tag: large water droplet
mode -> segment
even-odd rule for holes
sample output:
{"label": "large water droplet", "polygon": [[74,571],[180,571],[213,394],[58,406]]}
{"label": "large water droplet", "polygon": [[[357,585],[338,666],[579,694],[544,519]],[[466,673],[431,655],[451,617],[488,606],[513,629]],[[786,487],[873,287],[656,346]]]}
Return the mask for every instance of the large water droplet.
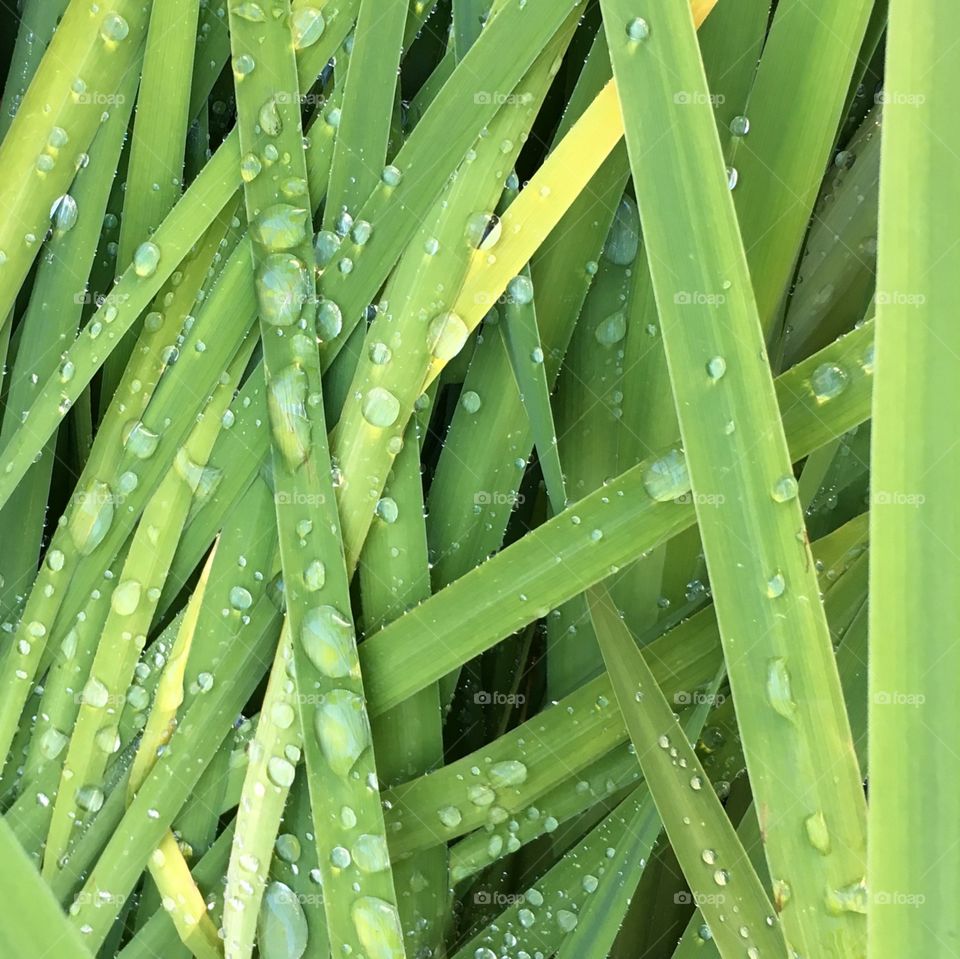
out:
{"label": "large water droplet", "polygon": [[252,225],[252,233],[255,240],[270,252],[282,252],[292,249],[300,243],[306,235],[308,212],[305,208],[297,207],[290,204],[279,203],[268,207],[255,218]]}
{"label": "large water droplet", "polygon": [[684,454],[679,450],[674,449],[656,460],[645,471],[643,480],[646,491],[656,502],[667,502],[676,499],[689,491],[690,481]]}
{"label": "large water droplet", "polygon": [[100,32],[101,38],[109,43],[116,43],[125,39],[129,33],[129,26],[124,17],[115,12],[109,12],[101,23]]}
{"label": "large water droplet", "polygon": [[89,555],[102,542],[110,528],[114,515],[114,498],[109,486],[101,481],[94,481],[86,490],[78,495],[69,520],[68,529],[74,545],[82,555]]}
{"label": "large water droplet", "polygon": [[70,194],[64,194],[55,201],[51,208],[51,219],[55,230],[64,233],[69,231],[76,224],[78,217],[78,206],[75,199]]}
{"label": "large water droplet", "polygon": [[512,278],[507,285],[507,293],[514,304],[521,305],[527,305],[533,301],[534,293],[533,285],[530,279],[523,275],[519,275]]}
{"label": "large water droplet", "polygon": [[767,682],[767,698],[774,710],[786,719],[793,720],[796,710],[796,704],[792,695],[790,676],[787,667],[785,658],[778,657],[771,660],[768,667]]}
{"label": "large water droplet", "polygon": [[327,342],[335,338],[341,333],[343,326],[342,313],[337,303],[329,299],[325,299],[320,302],[317,310],[316,323],[317,333],[322,342]]}
{"label": "large water droplet", "polygon": [[824,363],[817,367],[811,375],[810,384],[817,402],[821,404],[839,396],[847,387],[849,380],[847,373],[838,365],[830,363]]}
{"label": "large water droplet", "polygon": [[811,844],[816,850],[825,855],[831,851],[831,842],[829,833],[823,812],[818,812],[806,818],[804,823],[807,836]]}
{"label": "large water droplet", "polygon": [[451,312],[445,312],[435,317],[429,325],[427,335],[427,348],[435,358],[444,362],[449,361],[458,354],[463,347],[469,335],[469,331],[464,321],[458,314]]}
{"label": "large water droplet", "polygon": [[791,473],[782,477],[775,482],[772,488],[771,494],[773,499],[777,502],[781,503],[790,501],[796,497],[798,493],[798,484],[795,478]]}
{"label": "large water droplet", "polygon": [[639,42],[648,38],[650,34],[650,29],[649,25],[645,19],[641,17],[634,17],[626,24],[626,32],[629,39],[635,42]]}
{"label": "large water droplet", "polygon": [[341,678],[349,676],[354,667],[354,632],[351,624],[334,606],[324,605],[309,610],[304,617],[301,633],[301,642],[304,650],[313,665],[326,676],[333,678]]}
{"label": "large water droplet", "polygon": [[520,785],[526,781],[528,773],[526,765],[518,760],[505,760],[492,765],[488,771],[490,782],[497,788]]}
{"label": "large water droplet", "polygon": [[636,259],[639,249],[640,227],[639,213],[635,202],[629,197],[625,196],[619,204],[604,246],[604,255],[609,262],[621,266],[630,266]]}
{"label": "large water droplet", "polygon": [[147,459],[153,455],[159,443],[160,437],[148,428],[140,421],[136,421],[128,425],[125,441],[125,447],[131,454],[139,459]]}
{"label": "large water droplet", "polygon": [[311,427],[306,408],[306,400],[309,386],[307,375],[301,367],[293,365],[270,378],[268,393],[268,406],[274,442],[288,468],[296,469],[309,458]]}
{"label": "large water droplet", "polygon": [[382,835],[368,834],[361,834],[352,847],[352,856],[355,863],[362,872],[373,873],[384,871],[389,867],[390,862],[386,840]]}
{"label": "large water droplet", "polygon": [[131,615],[139,605],[142,592],[141,582],[133,579],[127,579],[116,586],[111,597],[111,605],[114,612],[121,616]]}
{"label": "large water droplet", "polygon": [[154,242],[146,241],[138,246],[133,257],[133,266],[135,274],[142,278],[150,277],[157,271],[161,254],[160,248]]}
{"label": "large water droplet", "polygon": [[309,47],[317,42],[324,31],[325,25],[324,18],[320,10],[314,7],[300,7],[291,14],[291,27],[294,48],[299,50]]}
{"label": "large water droplet", "polygon": [[299,318],[304,304],[309,296],[309,280],[304,264],[297,258],[288,254],[271,254],[264,259],[258,270],[256,287],[260,316],[269,325],[283,327],[291,325]]}
{"label": "large water droplet", "polygon": [[265,22],[266,18],[263,10],[260,5],[254,2],[245,2],[238,5],[233,8],[233,13],[238,17],[249,22]]}
{"label": "large water droplet", "polygon": [[282,120],[278,110],[277,101],[272,97],[260,107],[258,114],[258,122],[263,132],[269,136],[276,137],[282,130]]}
{"label": "large water droplet", "polygon": [[370,425],[380,428],[386,428],[393,425],[399,416],[400,406],[398,399],[387,389],[380,387],[373,387],[367,393],[363,400],[361,411],[364,418]]}
{"label": "large water droplet", "polygon": [[346,689],[336,689],[325,695],[314,716],[315,729],[324,757],[335,774],[347,776],[358,759],[370,744],[371,737],[370,728],[362,697]]}
{"label": "large water droplet", "polygon": [[306,950],[308,941],[308,924],[298,897],[291,888],[281,882],[275,881],[267,884],[258,918],[258,943],[261,959],[301,959]]}
{"label": "large water droplet", "polygon": [[595,337],[598,343],[605,346],[612,346],[621,341],[626,334],[626,316],[623,310],[614,313],[607,317],[598,324],[595,330]]}
{"label": "large water droplet", "polygon": [[401,925],[396,907],[381,899],[366,896],[356,899],[351,908],[351,916],[361,945],[369,959],[395,959],[403,954],[403,941]]}

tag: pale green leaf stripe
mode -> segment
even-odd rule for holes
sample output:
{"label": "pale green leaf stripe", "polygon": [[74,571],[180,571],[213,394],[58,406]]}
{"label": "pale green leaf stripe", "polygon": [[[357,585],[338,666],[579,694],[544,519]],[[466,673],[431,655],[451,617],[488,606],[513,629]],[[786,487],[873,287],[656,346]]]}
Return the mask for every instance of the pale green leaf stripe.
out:
{"label": "pale green leaf stripe", "polygon": [[[682,530],[694,525],[695,515],[682,481],[664,503],[651,498],[644,481],[657,459],[648,459],[583,499],[446,588],[363,643],[359,652],[370,699],[377,709],[387,709],[541,615]],[[859,363],[872,353],[872,324],[867,324],[777,379],[777,391],[793,459],[800,459],[869,416],[872,373]],[[848,372],[844,394],[824,404],[818,403],[811,386],[811,375],[823,366],[839,365]],[[571,525],[580,532],[571,538]]]}
{"label": "pale green leaf stripe", "polygon": [[37,959],[91,959],[91,954],[85,947],[80,934],[68,921],[47,885],[42,880],[5,819],[0,818],[0,860],[4,864],[0,879],[0,891],[3,907],[0,911],[0,937],[9,956]]}
{"label": "pale green leaf stripe", "polygon": [[[644,775],[678,860],[724,959],[738,959],[754,950],[760,955],[781,956],[785,948],[767,896],[710,781],[628,628],[624,625],[606,590],[600,585],[587,592],[589,610],[611,682]],[[726,920],[730,913],[736,914],[736,923]]]}
{"label": "pale green leaf stripe", "polygon": [[[860,914],[866,855],[865,802],[815,574],[748,271],[691,16],[677,4],[659,0],[648,5],[648,18],[638,27],[630,0],[602,0],[607,36],[626,122],[626,135],[664,343],[736,711],[752,785],[767,836],[767,858],[780,895],[787,946],[803,954],[849,959],[863,955],[865,922]],[[845,389],[855,371],[831,365],[813,369],[810,387],[824,410]],[[677,91],[689,92],[692,103],[681,103]]]}
{"label": "pale green leaf stripe", "polygon": [[869,744],[871,777],[868,936],[870,959],[953,954],[960,939],[957,782],[960,778],[960,758],[950,741],[960,719],[957,678],[960,673],[960,503],[957,496],[960,455],[955,433],[960,407],[960,327],[955,320],[960,284],[956,227],[960,213],[960,129],[954,105],[960,70],[955,44],[960,31],[960,8],[947,0],[891,0],[881,165],[877,332],[878,378],[875,398],[872,461]]}

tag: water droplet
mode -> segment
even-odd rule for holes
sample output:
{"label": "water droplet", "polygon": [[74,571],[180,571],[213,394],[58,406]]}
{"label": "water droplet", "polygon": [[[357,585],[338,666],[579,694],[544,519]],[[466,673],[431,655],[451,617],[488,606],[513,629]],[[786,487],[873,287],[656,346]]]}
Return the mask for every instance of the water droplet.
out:
{"label": "water droplet", "polygon": [[74,545],[82,555],[89,555],[103,541],[113,521],[114,513],[114,498],[109,486],[101,481],[94,481],[85,491],[78,495],[69,520],[68,529]]}
{"label": "water droplet", "polygon": [[514,304],[521,305],[525,305],[529,304],[533,301],[534,293],[533,285],[530,279],[523,275],[519,275],[512,278],[507,285],[507,293]]}
{"label": "water droplet", "polygon": [[262,169],[262,164],[260,159],[253,153],[248,153],[241,159],[240,168],[241,178],[246,182],[251,182],[258,176]]}
{"label": "water droplet", "polygon": [[318,266],[323,267],[327,266],[333,259],[338,251],[342,242],[341,238],[334,231],[324,230],[317,233],[314,240],[314,248],[316,259]]}
{"label": "water droplet", "polygon": [[578,923],[578,917],[572,911],[561,909],[557,911],[556,917],[558,924],[563,931],[568,933],[574,930]]}
{"label": "water droplet", "polygon": [[624,311],[617,311],[600,322],[595,329],[595,337],[598,343],[605,346],[613,346],[624,338],[626,331],[626,317]]}
{"label": "water droplet", "polygon": [[526,765],[518,760],[506,760],[493,764],[488,771],[489,778],[494,787],[499,788],[511,786],[518,786],[526,781],[528,773]]}
{"label": "water droplet", "polygon": [[727,366],[725,359],[720,356],[715,356],[710,359],[706,365],[707,374],[712,380],[716,381],[722,378],[726,372]]}
{"label": "water droplet", "polygon": [[829,833],[823,813],[819,811],[806,818],[804,823],[807,836],[812,846],[822,854],[827,855],[831,849],[831,842]]}
{"label": "water droplet", "polygon": [[117,43],[125,39],[129,33],[129,26],[124,17],[115,12],[109,12],[101,23],[100,34],[103,40],[112,43]]}
{"label": "water droplet", "polygon": [[102,789],[94,785],[84,785],[76,792],[76,803],[79,808],[92,813],[98,812],[102,808],[104,801],[104,794]]}
{"label": "water droplet", "polygon": [[229,592],[229,602],[232,607],[237,610],[245,610],[250,608],[253,603],[253,598],[250,592],[245,588],[241,586],[233,586]]}
{"label": "water droplet", "polygon": [[313,665],[326,676],[333,678],[342,678],[350,675],[355,666],[354,633],[351,623],[333,606],[324,605],[307,610],[301,630],[301,642],[305,653]]}
{"label": "water droplet", "polygon": [[367,220],[358,220],[354,225],[351,231],[351,237],[356,245],[361,246],[365,245],[369,240],[372,233],[372,226]]}
{"label": "water droplet", "polygon": [[774,710],[786,719],[793,720],[796,710],[796,704],[792,695],[790,676],[784,658],[780,657],[771,660],[768,667],[767,682],[767,698]]}
{"label": "water droplet", "polygon": [[325,29],[325,23],[324,18],[320,10],[314,7],[300,7],[291,14],[291,26],[294,48],[298,50],[308,48],[317,42]]}
{"label": "water droplet", "polygon": [[232,68],[235,75],[239,80],[250,74],[255,68],[255,62],[253,57],[248,54],[243,54],[232,59]]}
{"label": "water droplet", "polygon": [[684,454],[675,448],[652,463],[645,472],[643,482],[648,495],[657,502],[668,502],[676,499],[690,490],[690,481]]}
{"label": "water droplet", "polygon": [[459,809],[455,806],[451,805],[441,807],[438,811],[438,816],[442,824],[449,828],[455,828],[462,822],[462,815]]}
{"label": "water droplet", "polygon": [[730,880],[730,875],[728,871],[722,868],[714,871],[713,878],[715,883],[720,886],[726,886]]}
{"label": "water droplet", "polygon": [[282,130],[282,120],[278,110],[277,101],[271,97],[260,108],[258,112],[258,122],[263,132],[269,136],[275,137],[279,135]]}
{"label": "water droplet", "polygon": [[281,788],[288,789],[293,783],[295,776],[295,766],[283,756],[271,756],[267,763],[267,771],[268,777],[274,785]]}
{"label": "water droplet", "polygon": [[475,805],[482,807],[492,805],[496,797],[494,791],[488,786],[484,784],[474,784],[468,787],[467,792],[468,799]]}
{"label": "water droplet", "polygon": [[390,866],[390,861],[386,841],[383,836],[371,834],[361,834],[351,848],[354,862],[361,871],[367,873],[374,873],[386,870]]}
{"label": "water droplet", "polygon": [[732,191],[736,188],[739,180],[739,174],[737,169],[731,166],[726,168],[726,172],[728,189]]}
{"label": "water droplet", "polygon": [[275,843],[275,849],[278,857],[283,861],[289,863],[296,863],[300,858],[302,851],[300,841],[297,836],[291,833],[283,833],[278,836]]}
{"label": "water droplet", "polygon": [[398,419],[400,411],[400,404],[397,398],[387,389],[380,387],[373,387],[367,392],[362,404],[362,414],[365,420],[374,427],[385,428],[392,426]]}
{"label": "water droplet", "polygon": [[731,120],[729,128],[733,135],[739,137],[744,137],[750,132],[750,122],[747,116],[743,115],[738,115]]}
{"label": "water droplet", "polygon": [[61,550],[57,549],[50,549],[46,556],[46,563],[48,568],[53,572],[57,572],[64,568],[65,556]]}
{"label": "water droplet", "polygon": [[304,264],[297,258],[288,254],[271,254],[265,258],[258,270],[256,287],[260,316],[269,325],[283,327],[292,325],[300,316],[303,306],[309,295],[309,280]]}
{"label": "water droplet", "polygon": [[471,414],[477,413],[480,409],[482,404],[480,396],[476,392],[471,390],[466,390],[462,395],[460,400],[461,404],[465,411]]}
{"label": "water droplet", "polygon": [[157,271],[161,254],[160,248],[154,243],[150,241],[146,241],[138,246],[133,257],[133,266],[135,274],[142,278],[150,277]]}
{"label": "water droplet", "polygon": [[494,214],[479,212],[473,214],[468,218],[465,231],[466,238],[470,246],[477,249],[488,250],[493,248],[499,241],[502,235],[502,224],[499,218]]}
{"label": "water droplet", "polygon": [[351,856],[349,850],[342,846],[334,846],[331,851],[330,856],[331,864],[338,869],[345,869],[349,867],[351,863]]}
{"label": "water droplet", "polygon": [[333,300],[323,299],[318,306],[316,322],[318,336],[325,342],[330,341],[340,334],[343,326],[342,313],[339,306]]}
{"label": "water droplet", "polygon": [[383,497],[378,502],[376,509],[377,516],[387,524],[393,524],[397,520],[399,513],[398,506],[395,500],[390,497]]}
{"label": "water droplet", "polygon": [[254,219],[251,231],[255,240],[269,252],[284,252],[298,245],[305,238],[308,213],[306,209],[288,204],[280,203],[269,206]]}
{"label": "water droplet", "polygon": [[381,179],[384,184],[389,187],[395,187],[399,185],[402,179],[402,171],[394,165],[387,165],[382,172]]}
{"label": "water droplet", "polygon": [[638,255],[640,234],[640,223],[638,209],[632,198],[624,196],[619,204],[604,246],[603,252],[606,259],[613,264],[626,267],[632,265]]}
{"label": "water droplet", "polygon": [[826,898],[826,904],[829,911],[833,914],[838,915],[845,913],[867,914],[867,889],[864,879],[838,889],[829,891]]}
{"label": "water droplet", "polygon": [[769,598],[777,598],[783,595],[786,589],[786,582],[784,576],[778,571],[767,580],[766,593]]}
{"label": "water droplet", "polygon": [[75,226],[78,218],[78,206],[75,199],[70,194],[64,194],[55,201],[51,208],[51,219],[55,230],[65,234]]}
{"label": "water droplet", "polygon": [[811,376],[810,383],[816,401],[821,404],[839,396],[847,387],[849,380],[847,373],[838,364],[824,363],[817,367]]}
{"label": "water droplet", "polygon": [[435,317],[430,323],[427,334],[427,348],[436,359],[445,362],[450,360],[461,351],[469,335],[469,330],[460,316],[452,312],[445,312]]}
{"label": "water droplet", "polygon": [[635,42],[639,42],[647,39],[650,34],[650,29],[649,25],[645,19],[641,17],[634,17],[627,23],[626,32],[629,39]]}
{"label": "water droplet", "polygon": [[798,484],[795,478],[791,473],[782,477],[775,482],[772,488],[771,494],[774,501],[781,503],[793,500],[798,495]]}
{"label": "water droplet", "polygon": [[126,437],[124,443],[125,448],[135,457],[142,460],[150,458],[155,452],[159,443],[160,436],[147,428],[140,420],[128,424]]}
{"label": "water droplet", "polygon": [[403,939],[401,925],[396,908],[384,900],[367,896],[357,898],[351,907],[351,915],[357,935],[368,959],[392,959],[403,954]]}
{"label": "water droplet", "polygon": [[370,743],[371,737],[369,724],[362,697],[346,689],[336,689],[325,695],[314,716],[315,729],[324,757],[336,775],[346,776]]}
{"label": "water droplet", "polygon": [[275,880],[267,885],[259,912],[257,941],[261,959],[301,959],[306,950],[308,941],[308,925],[299,898],[289,886]]}
{"label": "water droplet", "polygon": [[292,365],[271,378],[268,391],[268,406],[274,442],[288,468],[294,470],[307,460],[310,448],[311,425],[307,415],[306,404],[308,389],[307,375],[300,366]]}
{"label": "water droplet", "polygon": [[140,602],[142,591],[141,583],[136,580],[130,579],[122,582],[115,588],[111,597],[111,605],[114,612],[121,616],[131,615],[137,608]]}
{"label": "water droplet", "polygon": [[56,728],[51,726],[46,728],[40,736],[39,741],[39,748],[42,756],[49,760],[53,760],[57,758],[63,750],[69,741],[69,737]]}
{"label": "water droplet", "polygon": [[244,2],[233,8],[233,12],[237,17],[250,22],[265,22],[266,18],[262,9],[257,3],[251,2]]}

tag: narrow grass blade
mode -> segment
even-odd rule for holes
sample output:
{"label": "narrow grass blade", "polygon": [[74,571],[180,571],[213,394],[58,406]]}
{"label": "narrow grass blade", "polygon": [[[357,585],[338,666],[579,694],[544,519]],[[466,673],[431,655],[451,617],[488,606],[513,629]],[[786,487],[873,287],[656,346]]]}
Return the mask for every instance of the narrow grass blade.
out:
{"label": "narrow grass blade", "polygon": [[[333,952],[383,952],[403,957],[403,943],[389,858],[374,853],[386,845],[369,724],[359,668],[326,433],[316,322],[337,306],[316,303],[308,179],[299,114],[299,90],[294,48],[312,45],[323,23],[318,10],[307,6],[292,13],[284,3],[280,18],[246,20],[238,7],[231,10],[231,40],[242,162],[258,172],[245,182],[244,193],[252,237],[251,252],[259,308],[275,486],[275,500],[288,627],[292,638],[299,706],[329,938]],[[369,861],[356,852],[365,843],[375,848]],[[291,158],[286,166],[272,162],[282,152]]]}
{"label": "narrow grass blade", "polygon": [[[767,895],[748,858],[695,753],[676,720],[639,648],[602,587],[594,587],[588,594],[588,603],[610,678],[648,786],[685,875],[709,925],[721,955],[728,959],[751,953],[779,955],[785,950]],[[725,920],[729,912],[736,913],[736,925]]]}
{"label": "narrow grass blade", "polygon": [[958,774],[957,754],[944,740],[960,709],[954,681],[960,652],[956,639],[960,610],[955,586],[960,568],[954,544],[960,517],[954,488],[960,450],[941,435],[941,425],[952,422],[957,410],[958,330],[951,317],[960,279],[956,266],[955,235],[960,130],[945,93],[956,85],[960,64],[947,50],[958,25],[958,8],[937,0],[912,4],[891,0],[881,165],[877,332],[878,376],[874,406],[871,493],[871,565],[869,726],[870,776],[868,956],[877,959],[904,953],[942,954],[957,935],[956,899],[960,875],[954,867],[957,792],[950,785]]}
{"label": "narrow grass blade", "polygon": [[746,251],[762,327],[769,336],[777,320],[777,310],[787,290],[821,180],[841,122],[844,102],[874,0],[855,0],[840,4],[809,4],[801,0],[778,3],[749,98],[742,113],[749,119],[749,134],[738,140],[731,162],[736,174],[735,202],[743,235],[752,239]]}
{"label": "narrow grass blade", "polygon": [[[826,956],[862,955],[864,918],[848,908],[865,868],[865,802],[800,507],[762,339],[761,330],[691,18],[675,5],[657,2],[639,28],[627,0],[604,0],[605,28],[628,123],[627,137],[647,251],[685,451],[649,490],[652,495],[667,495],[678,472],[689,472],[724,645],[725,657],[754,794],[761,809],[772,876],[792,889],[792,902],[782,905],[785,936],[791,948]],[[845,367],[816,368],[806,386],[823,410],[833,402],[851,379]],[[679,86],[700,103],[680,108],[674,96]]]}
{"label": "narrow grass blade", "polygon": [[[121,222],[117,265],[121,270],[130,263],[139,248],[141,257],[149,255],[152,248],[140,245],[149,242],[152,234],[179,198],[182,192],[184,155],[189,121],[190,84],[181,79],[192,76],[197,34],[199,0],[152,0],[125,185],[124,206]],[[129,331],[124,343],[112,352],[106,364],[102,384],[102,395],[105,401],[111,400],[133,345],[135,337]]]}

